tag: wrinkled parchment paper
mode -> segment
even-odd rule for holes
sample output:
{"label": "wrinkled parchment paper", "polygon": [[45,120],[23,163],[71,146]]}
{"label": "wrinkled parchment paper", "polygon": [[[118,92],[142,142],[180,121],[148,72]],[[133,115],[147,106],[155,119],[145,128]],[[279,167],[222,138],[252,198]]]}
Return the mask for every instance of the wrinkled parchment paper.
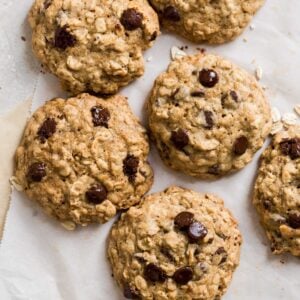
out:
{"label": "wrinkled parchment paper", "polygon": [[[5,300],[15,299],[46,300],[117,300],[123,298],[112,277],[105,255],[106,240],[112,221],[102,226],[96,225],[73,232],[66,231],[58,223],[47,218],[40,210],[38,206],[26,199],[24,195],[14,190],[0,248],[0,299]],[[284,299],[295,300],[300,298],[300,260],[289,256],[274,256],[270,253],[267,241],[258,221],[257,216],[251,204],[251,191],[260,152],[255,157],[252,163],[236,174],[211,183],[204,182],[173,172],[164,166],[153,148],[150,158],[155,171],[155,182],[151,192],[161,191],[171,184],[176,184],[204,192],[212,192],[220,195],[239,221],[244,240],[242,248],[241,262],[224,300],[271,300]],[[27,12],[33,0],[0,0],[0,108],[1,126],[0,145],[1,205],[6,204],[7,178],[15,144],[23,130],[21,124],[25,122],[29,111],[28,102],[32,101],[32,109],[36,110],[46,99],[66,95],[61,90],[57,80],[52,75],[40,73],[40,65],[33,57],[30,47],[30,32],[26,19]],[[231,43],[216,47],[205,47],[210,51],[223,55],[253,73],[259,65],[263,71],[262,85],[267,87],[266,91],[272,105],[278,107],[282,113],[291,112],[294,106],[300,102],[300,0],[269,0],[253,21],[254,30],[247,29],[242,37]],[[129,97],[131,107],[140,118],[144,119],[144,103],[155,77],[166,68],[170,60],[169,55],[171,46],[189,45],[188,53],[196,52],[196,47],[173,35],[163,35],[157,41],[154,47],[145,54],[145,58],[150,58],[146,65],[146,74],[133,84],[120,92]]]}

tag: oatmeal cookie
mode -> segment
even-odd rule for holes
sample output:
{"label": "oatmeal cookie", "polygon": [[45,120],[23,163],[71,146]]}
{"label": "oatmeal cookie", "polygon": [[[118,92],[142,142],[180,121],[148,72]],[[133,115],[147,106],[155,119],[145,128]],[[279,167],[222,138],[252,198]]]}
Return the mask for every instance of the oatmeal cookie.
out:
{"label": "oatmeal cookie", "polygon": [[149,124],[154,141],[164,162],[174,169],[199,178],[215,179],[231,171],[240,169],[250,162],[254,154],[263,144],[270,131],[272,123],[270,108],[262,89],[254,77],[225,59],[211,54],[198,54],[177,59],[171,63],[167,71],[161,74],[156,80],[148,102]]}
{"label": "oatmeal cookie", "polygon": [[263,5],[264,0],[220,0],[216,1],[208,0],[150,0],[150,2],[159,14],[162,26],[196,43],[205,42],[213,44],[219,44],[227,42],[234,39],[241,34],[259,8]]}
{"label": "oatmeal cookie", "polygon": [[47,214],[53,216],[70,229],[75,228],[76,224],[85,225],[94,222],[103,223],[113,217],[119,210],[126,209],[139,202],[141,197],[150,189],[153,179],[152,169],[147,161],[149,146],[147,136],[145,131],[131,111],[125,97],[118,95],[104,100],[87,94],[83,94],[66,100],[58,98],[49,101],[35,112],[28,122],[21,143],[16,152],[16,159],[15,180],[23,189],[29,198],[39,203]]}
{"label": "oatmeal cookie", "polygon": [[234,271],[239,263],[240,247],[242,239],[235,220],[229,211],[225,208],[221,199],[216,196],[205,194],[200,194],[193,191],[177,187],[171,187],[163,192],[147,196],[142,201],[137,207],[130,208],[128,212],[122,214],[120,220],[113,226],[108,243],[108,255],[112,268],[114,277],[122,288],[125,297],[129,299],[150,299],[181,300],[203,299],[210,300],[219,299],[225,292],[231,280]]}
{"label": "oatmeal cookie", "polygon": [[32,41],[34,53],[47,68],[60,79],[62,84],[65,89],[75,94],[85,91],[104,94],[111,94],[143,74],[144,70],[143,51],[152,46],[153,42],[159,34],[159,25],[156,13],[145,0],[126,0],[122,1],[100,0],[80,0],[76,1],[68,0],[36,0],[29,14],[29,21],[33,31]]}
{"label": "oatmeal cookie", "polygon": [[274,138],[272,143],[264,152],[261,158],[261,163],[255,185],[253,202],[258,212],[262,224],[271,243],[271,249],[274,254],[280,254],[285,252],[289,252],[296,256],[300,256],[300,125],[290,127],[288,131],[278,133]]}

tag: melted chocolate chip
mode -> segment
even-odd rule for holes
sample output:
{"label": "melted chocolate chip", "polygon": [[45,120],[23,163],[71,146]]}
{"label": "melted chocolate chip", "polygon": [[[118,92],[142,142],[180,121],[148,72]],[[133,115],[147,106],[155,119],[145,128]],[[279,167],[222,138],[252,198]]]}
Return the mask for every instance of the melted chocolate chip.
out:
{"label": "melted chocolate chip", "polygon": [[224,263],[224,261],[225,263],[228,257],[226,250],[225,251],[224,247],[220,247],[216,250],[215,254],[218,255],[222,255],[221,261],[218,263],[220,264]]}
{"label": "melted chocolate chip", "polygon": [[157,31],[154,31],[152,35],[151,36],[150,41],[152,41],[156,40],[156,39],[158,35]]}
{"label": "melted chocolate chip", "polygon": [[175,22],[179,22],[181,19],[180,15],[177,9],[173,6],[168,6],[164,8],[163,13],[163,18],[170,21]]}
{"label": "melted chocolate chip", "polygon": [[195,92],[191,92],[191,96],[194,97],[201,97],[201,98],[205,96],[205,93],[202,91],[193,91]]}
{"label": "melted chocolate chip", "polygon": [[219,165],[215,164],[215,165],[209,167],[208,169],[208,173],[212,175],[218,175],[220,174],[220,170]]}
{"label": "melted chocolate chip", "polygon": [[233,152],[237,155],[241,155],[245,153],[248,148],[249,144],[247,137],[243,136],[241,136],[237,138],[233,146]]}
{"label": "melted chocolate chip", "polygon": [[125,29],[130,31],[135,30],[142,27],[143,15],[135,9],[133,8],[129,8],[123,12],[120,20]]}
{"label": "melted chocolate chip", "polygon": [[56,123],[54,119],[52,118],[47,118],[41,126],[38,131],[37,134],[40,140],[43,142],[52,136],[56,131]]}
{"label": "melted chocolate chip", "polygon": [[86,193],[86,198],[90,204],[91,203],[94,204],[98,204],[102,203],[106,198],[107,200],[107,191],[105,187],[100,183],[98,183],[94,185],[90,187],[90,188]]}
{"label": "melted chocolate chip", "polygon": [[206,236],[208,232],[206,227],[202,224],[199,222],[193,222],[189,227],[187,233],[189,238],[191,242],[196,242],[202,239]]}
{"label": "melted chocolate chip", "polygon": [[165,272],[159,267],[152,263],[151,263],[147,265],[144,270],[144,276],[148,281],[155,282],[163,282],[166,280],[167,276]]}
{"label": "melted chocolate chip", "polygon": [[43,163],[33,163],[29,168],[27,173],[27,177],[30,181],[37,182],[41,182],[42,180],[46,175],[46,165]]}
{"label": "melted chocolate chip", "polygon": [[172,131],[170,140],[178,150],[182,150],[184,147],[188,145],[189,141],[189,139],[188,134],[181,128],[176,131]]}
{"label": "melted chocolate chip", "polygon": [[288,215],[287,221],[288,225],[294,229],[299,229],[300,227],[300,215],[295,214],[295,213]]}
{"label": "melted chocolate chip", "polygon": [[137,291],[129,285],[127,283],[124,287],[124,289],[123,294],[126,299],[140,299],[140,297]]}
{"label": "melted chocolate chip", "polygon": [[263,204],[263,207],[267,210],[271,210],[269,209],[273,206],[272,205],[271,201],[267,200],[264,200],[262,204]]}
{"label": "melted chocolate chip", "polygon": [[232,99],[236,102],[238,102],[238,96],[236,92],[234,91],[230,91],[230,95]]}
{"label": "melted chocolate chip", "polygon": [[173,278],[175,282],[181,285],[185,285],[186,284],[191,280],[192,280],[193,276],[193,272],[192,268],[188,267],[183,267],[179,269],[174,273]]}
{"label": "melted chocolate chip", "polygon": [[74,46],[76,42],[76,38],[67,30],[67,26],[63,26],[65,27],[59,27],[56,29],[55,36],[54,46],[59,49],[64,50],[68,48],[68,47],[72,47]]}
{"label": "melted chocolate chip", "polygon": [[52,0],[45,0],[44,3],[44,9],[47,10],[50,6],[52,4]]}
{"label": "melted chocolate chip", "polygon": [[92,120],[95,127],[101,126],[102,127],[108,128],[108,123],[110,119],[110,114],[109,110],[100,106],[95,106],[91,108]]}
{"label": "melted chocolate chip", "polygon": [[206,124],[204,127],[207,129],[212,129],[214,125],[213,113],[210,111],[204,111],[204,113]]}
{"label": "melted chocolate chip", "polygon": [[175,217],[174,223],[180,230],[184,230],[188,228],[193,222],[194,214],[190,212],[185,211],[180,213]]}
{"label": "melted chocolate chip", "polygon": [[294,160],[300,157],[300,139],[298,138],[295,138],[291,139],[284,139],[279,145],[281,150],[284,155],[286,155],[290,156],[290,158]]}
{"label": "melted chocolate chip", "polygon": [[211,69],[202,69],[199,74],[199,81],[204,87],[211,88],[215,86],[218,82],[219,81],[219,77],[217,73],[213,70]]}
{"label": "melted chocolate chip", "polygon": [[138,171],[139,159],[133,155],[131,155],[129,154],[123,161],[123,171],[126,176],[128,176],[130,182],[134,182],[136,175]]}

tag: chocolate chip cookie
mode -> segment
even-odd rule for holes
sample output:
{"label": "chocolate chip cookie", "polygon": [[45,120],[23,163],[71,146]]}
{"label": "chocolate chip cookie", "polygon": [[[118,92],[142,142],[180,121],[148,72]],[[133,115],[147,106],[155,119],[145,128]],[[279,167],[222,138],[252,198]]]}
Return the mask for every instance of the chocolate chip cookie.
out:
{"label": "chocolate chip cookie", "polygon": [[35,112],[27,124],[21,143],[16,152],[16,166],[15,175],[17,184],[23,188],[28,197],[40,204],[46,213],[54,217],[70,229],[75,228],[76,224],[85,225],[94,222],[102,223],[115,216],[118,210],[125,209],[139,202],[141,197],[149,190],[152,184],[153,176],[152,170],[147,161],[149,146],[145,130],[131,111],[125,97],[118,95],[104,100],[87,94],[82,94],[76,97],[65,100],[59,98],[49,101]]}
{"label": "chocolate chip cookie", "polygon": [[144,66],[142,52],[151,46],[159,33],[159,25],[156,13],[145,0],[134,0],[114,1],[102,0],[88,1],[80,0],[76,1],[66,0],[36,0],[29,14],[29,19],[33,32],[32,43],[35,54],[46,67],[61,80],[63,87],[75,94],[85,91],[106,94],[111,94],[143,74]]}
{"label": "chocolate chip cookie", "polygon": [[150,2],[159,14],[161,23],[163,27],[184,37],[196,43],[205,42],[213,44],[220,44],[232,40],[242,33],[242,32],[257,11],[263,4],[265,0],[219,0],[215,1],[211,0],[167,0],[150,0]]}
{"label": "chocolate chip cookie", "polygon": [[253,202],[259,214],[261,222],[271,243],[271,249],[274,254],[280,254],[285,252],[289,252],[296,256],[300,256],[300,126],[291,126],[288,131],[280,132],[275,136],[271,145],[266,149],[261,158],[261,163],[255,185]]}
{"label": "chocolate chip cookie", "polygon": [[198,54],[177,59],[171,63],[167,71],[161,74],[156,80],[148,102],[149,123],[153,139],[164,162],[174,169],[196,177],[212,179],[219,177],[229,172],[243,168],[250,161],[257,150],[261,147],[271,128],[271,115],[269,105],[261,88],[254,77],[225,59],[211,54]]}
{"label": "chocolate chip cookie", "polygon": [[108,255],[112,268],[114,277],[122,288],[125,297],[129,299],[204,299],[209,300],[220,299],[221,295],[225,293],[230,282],[234,271],[239,263],[240,247],[242,239],[235,220],[229,211],[225,208],[221,199],[215,196],[207,194],[200,194],[193,191],[177,187],[171,187],[162,192],[145,197],[139,205],[131,208],[126,213],[122,214],[120,220],[113,226],[108,243]]}

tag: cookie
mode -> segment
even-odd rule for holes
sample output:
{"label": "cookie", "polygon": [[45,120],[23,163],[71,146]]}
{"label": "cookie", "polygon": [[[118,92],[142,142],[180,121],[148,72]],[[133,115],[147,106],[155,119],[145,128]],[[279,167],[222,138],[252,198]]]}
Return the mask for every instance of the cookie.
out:
{"label": "cookie", "polygon": [[118,210],[126,209],[139,202],[141,197],[150,189],[153,179],[152,169],[147,161],[149,146],[145,130],[131,111],[125,97],[117,95],[104,100],[87,94],[81,94],[75,98],[50,100],[33,114],[26,127],[21,143],[16,152],[16,161],[15,180],[23,189],[29,198],[39,203],[47,214],[53,216],[70,229],[75,228],[76,224],[85,225],[94,222],[103,223],[115,216]]}
{"label": "cookie", "polygon": [[200,0],[197,1],[193,0],[150,0],[150,2],[159,14],[161,23],[163,27],[184,37],[196,43],[204,42],[214,44],[219,44],[227,42],[234,39],[241,34],[244,29],[251,20],[253,16],[263,4],[265,0],[220,0],[216,1]]}
{"label": "cookie", "polygon": [[210,300],[219,299],[225,292],[231,280],[234,271],[239,263],[240,247],[242,240],[235,220],[229,211],[225,208],[221,199],[216,196],[205,194],[200,194],[193,191],[173,186],[163,192],[146,196],[138,206],[130,208],[128,212],[122,214],[120,220],[113,226],[108,243],[108,255],[112,268],[114,277],[122,288],[125,297],[129,299],[203,299]]}
{"label": "cookie", "polygon": [[86,91],[103,94],[111,94],[116,92],[120,87],[125,86],[133,80],[142,75],[144,71],[143,51],[151,47],[159,32],[159,22],[155,12],[145,0],[132,0],[119,1],[98,0],[92,1],[80,0],[76,1],[66,0],[36,0],[29,14],[29,21],[33,31],[32,42],[34,52],[43,65],[59,78],[64,88],[74,94]]}
{"label": "cookie", "polygon": [[167,71],[161,74],[156,80],[148,102],[149,123],[154,141],[164,162],[174,169],[196,177],[212,179],[222,176],[231,171],[240,169],[250,162],[254,154],[263,144],[271,128],[271,115],[269,105],[261,88],[254,77],[225,59],[211,54],[198,54],[180,58],[171,63]]}
{"label": "cookie", "polygon": [[300,125],[290,127],[288,131],[281,132],[275,135],[272,143],[264,152],[261,158],[261,163],[255,185],[253,201],[259,215],[261,223],[264,228],[271,243],[271,249],[274,254],[280,254],[285,252],[289,252],[296,256],[300,256]]}

